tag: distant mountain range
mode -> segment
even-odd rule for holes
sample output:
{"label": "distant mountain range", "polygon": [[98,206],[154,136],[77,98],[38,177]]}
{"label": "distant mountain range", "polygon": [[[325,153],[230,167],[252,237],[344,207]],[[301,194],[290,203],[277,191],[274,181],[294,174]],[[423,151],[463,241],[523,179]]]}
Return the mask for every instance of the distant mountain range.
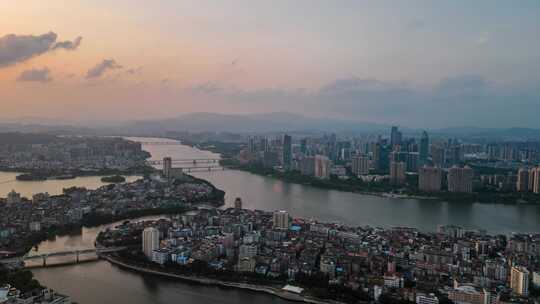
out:
{"label": "distant mountain range", "polygon": [[[256,114],[229,114],[207,113],[194,113],[184,114],[176,118],[155,120],[145,120],[111,124],[96,123],[93,127],[87,123],[78,124],[62,122],[57,125],[52,121],[44,119],[27,119],[23,122],[0,123],[0,132],[29,132],[57,134],[77,134],[84,135],[88,134],[101,135],[163,135],[169,132],[204,132],[255,133],[278,133],[285,132],[307,134],[329,132],[357,134],[388,134],[391,125],[325,118],[315,118],[284,112]],[[445,137],[472,138],[490,140],[495,139],[518,140],[540,140],[540,130],[525,128],[506,128],[453,127],[449,128],[427,130],[431,135]],[[402,127],[402,129],[406,135],[418,135],[422,130]]]}
{"label": "distant mountain range", "polygon": [[296,114],[279,112],[277,113],[236,115],[232,114],[202,113],[194,113],[186,114],[174,119],[143,121],[133,122],[119,128],[131,131],[154,132],[177,131],[204,132],[228,132],[249,133],[272,132],[305,131],[325,131],[329,132],[354,131],[363,132],[389,129],[387,125],[322,118],[311,118]]}
{"label": "distant mountain range", "polygon": [[25,133],[42,133],[51,134],[74,135],[84,135],[97,133],[97,129],[86,127],[82,127],[76,126],[72,124],[56,124],[58,125],[35,123],[0,123],[0,133],[18,132]]}

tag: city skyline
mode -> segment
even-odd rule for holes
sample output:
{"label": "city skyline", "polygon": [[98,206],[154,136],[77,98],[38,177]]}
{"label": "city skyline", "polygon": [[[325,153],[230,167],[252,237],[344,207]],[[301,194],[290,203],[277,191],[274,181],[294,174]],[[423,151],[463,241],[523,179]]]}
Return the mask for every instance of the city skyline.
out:
{"label": "city skyline", "polygon": [[[23,173],[0,171],[0,253],[0,270],[10,276],[0,275],[0,302],[7,297],[9,303],[72,303],[70,299],[79,302],[106,303],[111,295],[85,292],[90,288],[114,290],[118,303],[152,303],[164,298],[168,301],[182,301],[183,282],[170,282],[171,275],[205,284],[223,284],[229,288],[238,288],[232,302],[241,303],[252,301],[254,288],[284,299],[332,299],[348,303],[361,303],[369,299],[381,304],[398,302],[424,304],[448,303],[479,304],[531,303],[538,298],[540,238],[537,216],[540,204],[540,142],[525,141],[481,143],[459,139],[433,140],[427,132],[412,137],[393,126],[382,136],[341,137],[334,134],[305,137],[296,135],[249,136],[238,142],[213,141],[181,144],[188,132],[179,132],[177,138],[62,136],[39,134],[0,134],[0,167]],[[171,291],[135,286],[128,276],[140,280],[138,272],[164,275],[161,280],[155,279],[156,287],[167,282]],[[194,291],[190,285],[189,298],[202,303],[216,302],[204,291]],[[239,291],[255,283],[249,294]],[[221,290],[214,293],[221,298],[226,297]],[[56,238],[62,230],[71,232]]]}
{"label": "city skyline", "polygon": [[218,3],[188,1],[147,3],[142,1],[78,1],[69,3],[29,1],[21,4],[6,0],[0,7],[5,17],[0,20],[0,87],[3,109],[0,120],[37,116],[57,120],[105,121],[170,118],[193,112],[241,113],[291,112],[313,117],[324,117],[423,128],[440,128],[456,126],[540,128],[540,123],[531,109],[539,105],[538,42],[538,14],[540,7],[536,1],[522,1],[519,7],[503,1],[478,1],[473,4],[463,1],[433,3],[420,1],[398,4],[386,2],[348,1],[337,3],[314,1],[255,3],[240,1]]}
{"label": "city skyline", "polygon": [[0,304],[196,303],[201,304],[257,303],[380,304],[540,304],[540,119],[540,2],[536,0],[429,0],[278,0],[270,1],[154,0],[3,0],[0,9]]}

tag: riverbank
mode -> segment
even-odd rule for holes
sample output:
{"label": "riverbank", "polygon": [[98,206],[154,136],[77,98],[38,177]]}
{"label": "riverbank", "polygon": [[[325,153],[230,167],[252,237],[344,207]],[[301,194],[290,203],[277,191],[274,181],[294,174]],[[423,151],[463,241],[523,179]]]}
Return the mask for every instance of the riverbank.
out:
{"label": "riverbank", "polygon": [[[448,193],[447,197],[436,197],[430,194],[406,193],[391,193],[391,191],[373,191],[363,186],[356,190],[322,187],[304,182],[290,181],[265,174],[259,174],[228,165],[232,170],[225,170],[218,173],[195,173],[196,176],[207,179],[218,187],[227,191],[228,200],[240,196],[246,205],[253,209],[282,209],[292,211],[305,217],[323,218],[338,222],[353,224],[363,223],[373,225],[417,227],[424,230],[435,231],[440,224],[458,225],[468,229],[485,229],[492,232],[503,233],[539,231],[536,215],[540,206],[540,196],[536,195],[538,203],[534,203],[535,198],[523,201],[519,198],[506,198],[504,193],[494,192],[480,195],[484,200],[474,198],[465,198]],[[243,145],[236,143],[224,143],[220,145],[214,142],[202,143],[170,135],[167,140],[180,140],[183,145],[160,147],[147,146],[148,151],[158,159],[168,155],[174,158],[208,158],[210,152],[219,153],[223,161],[234,159]],[[393,216],[394,212],[405,216]],[[139,141],[150,141],[144,138]],[[158,137],[151,141],[159,141]],[[414,184],[414,179],[408,182]],[[506,224],[501,226],[497,222]],[[521,196],[521,192],[515,194]]]}
{"label": "riverbank", "polygon": [[[186,199],[178,201],[167,201],[157,205],[153,204],[143,205],[133,209],[128,208],[118,211],[111,209],[105,212],[95,206],[95,209],[83,215],[75,221],[72,221],[59,223],[34,231],[28,229],[20,232],[19,237],[12,237],[9,243],[3,244],[0,249],[4,252],[3,257],[8,258],[24,255],[34,247],[43,241],[67,234],[80,234],[82,227],[89,228],[112,223],[133,218],[156,215],[165,215],[185,213],[196,209],[202,205],[208,205],[215,208],[223,206],[225,202],[224,201],[225,192],[217,188],[206,180],[192,177],[186,180],[178,180],[174,181],[174,186],[181,187],[186,182],[188,188],[190,184],[196,184],[205,185],[208,192],[206,196],[202,197],[186,197]],[[71,197],[73,191],[73,196],[84,195],[98,191],[110,191],[114,192],[115,187],[121,187],[112,185],[98,190],[88,190],[77,187],[66,189],[64,195],[56,196],[51,196],[49,200],[61,203],[65,197]],[[124,185],[128,186],[137,183],[138,181]],[[24,202],[31,204],[30,200]]]}
{"label": "riverbank", "polygon": [[7,172],[18,173],[16,179],[19,181],[34,181],[59,180],[74,179],[78,177],[92,177],[115,176],[148,175],[156,172],[155,168],[148,165],[140,166],[124,170],[112,169],[90,170],[52,170],[34,169],[22,168],[6,167],[4,166],[0,167],[0,171]]}
{"label": "riverbank", "polygon": [[274,178],[282,181],[322,189],[340,191],[380,197],[402,199],[435,200],[446,202],[455,202],[512,205],[540,205],[540,195],[529,192],[501,191],[497,189],[486,187],[479,187],[474,193],[454,193],[443,191],[430,193],[420,192],[417,187],[418,183],[417,177],[413,175],[407,177],[407,183],[398,187],[386,182],[371,182],[363,181],[355,176],[351,175],[346,179],[341,179],[334,176],[324,180],[309,176],[302,175],[299,171],[290,171],[284,172],[263,166],[259,164],[240,164],[236,157],[241,149],[241,145],[234,143],[221,143],[217,142],[197,143],[187,142],[185,144],[215,153],[219,153],[222,157],[221,165],[229,169],[239,170],[266,177]]}
{"label": "riverbank", "polygon": [[375,190],[365,190],[359,189],[360,185],[351,183],[346,180],[323,180],[308,176],[305,176],[295,172],[281,172],[273,169],[263,168],[257,168],[255,169],[249,166],[235,165],[230,165],[225,162],[221,164],[228,169],[242,171],[261,176],[275,179],[290,183],[317,188],[317,189],[332,190],[352,193],[371,196],[388,198],[405,199],[434,200],[440,200],[440,198],[433,196],[414,194],[392,193],[386,186],[384,190],[377,191]]}
{"label": "riverbank", "polygon": [[173,138],[166,139],[181,140],[182,144],[193,148],[214,153],[220,155],[223,160],[219,163],[224,167],[228,169],[247,172],[261,176],[273,178],[287,182],[305,186],[309,186],[320,189],[341,191],[378,197],[405,199],[434,200],[441,200],[437,197],[417,194],[397,194],[390,191],[391,187],[384,187],[379,191],[362,190],[355,188],[358,185],[348,185],[341,180],[336,183],[329,184],[322,180],[302,175],[291,178],[283,177],[284,173],[273,169],[266,168],[241,165],[235,160],[235,156],[240,151],[238,143],[208,142],[202,142],[198,143],[183,139]]}
{"label": "riverbank", "polygon": [[364,182],[357,178],[341,179],[334,177],[325,180],[303,175],[297,171],[282,172],[271,168],[249,165],[241,165],[236,162],[229,159],[221,162],[221,165],[229,169],[244,171],[253,174],[276,179],[286,182],[328,190],[333,190],[387,198],[406,199],[431,200],[449,202],[462,202],[473,203],[521,205],[540,205],[540,195],[532,193],[512,192],[480,191],[469,193],[453,193],[444,191],[433,193],[421,193],[414,189],[405,187],[397,188],[387,183],[381,182]]}
{"label": "riverbank", "polygon": [[199,277],[180,275],[167,272],[154,270],[133,265],[123,262],[109,255],[101,255],[100,257],[117,266],[141,273],[162,276],[205,285],[211,285],[223,287],[240,289],[269,294],[289,301],[317,304],[344,304],[341,302],[329,300],[330,301],[316,299],[292,293],[276,288],[265,286],[240,283],[234,283],[221,281],[213,279]]}
{"label": "riverbank", "polygon": [[151,216],[164,216],[168,215],[179,214],[191,211],[196,210],[196,207],[174,207],[172,208],[165,208],[151,209],[137,210],[131,211],[125,214],[114,216],[96,214],[92,214],[83,218],[82,226],[86,228],[91,228],[100,226],[110,224],[121,221],[130,220],[142,217]]}
{"label": "riverbank", "polygon": [[[346,185],[337,185],[335,184],[331,186],[325,184],[323,180],[312,178],[308,176],[300,176],[305,181],[299,181],[296,179],[284,178],[276,175],[282,172],[271,169],[263,168],[259,168],[260,170],[254,170],[247,166],[241,165],[234,161],[234,157],[239,151],[237,143],[227,143],[214,141],[210,142],[197,142],[171,137],[163,137],[163,139],[180,141],[184,145],[192,148],[217,154],[223,159],[220,163],[225,168],[247,172],[258,175],[278,179],[287,182],[301,185],[314,187],[319,189],[334,190],[359,194],[378,197],[408,199],[437,200],[438,198],[430,196],[406,194],[398,194],[387,191],[369,191],[349,188],[345,188]],[[259,172],[261,170],[270,170],[273,172]]]}
{"label": "riverbank", "polygon": [[23,256],[29,252],[32,248],[36,248],[41,242],[59,237],[73,235],[80,235],[83,228],[92,228],[115,223],[121,221],[130,220],[150,216],[164,216],[188,212],[198,209],[195,207],[178,207],[174,208],[163,208],[155,209],[135,210],[125,214],[116,216],[97,214],[90,214],[84,217],[80,223],[61,226],[55,226],[31,235],[25,238],[20,240],[20,244],[16,244],[8,250],[13,253],[4,257],[5,258],[10,258]]}

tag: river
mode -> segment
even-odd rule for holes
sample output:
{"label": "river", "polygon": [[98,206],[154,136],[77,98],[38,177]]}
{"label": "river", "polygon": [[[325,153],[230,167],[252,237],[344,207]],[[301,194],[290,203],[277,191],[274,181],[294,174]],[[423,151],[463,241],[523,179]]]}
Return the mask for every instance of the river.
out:
{"label": "river", "polygon": [[[242,197],[244,208],[251,209],[274,210],[280,209],[287,210],[294,216],[306,218],[314,218],[326,221],[338,222],[350,225],[367,225],[387,227],[394,226],[404,226],[413,227],[428,231],[435,231],[440,224],[455,224],[470,229],[484,229],[491,233],[532,232],[540,231],[540,205],[493,204],[446,202],[435,200],[404,199],[383,197],[322,189],[284,182],[276,179],[236,170],[197,172],[192,174],[207,180],[226,192],[226,206],[232,206],[236,197]],[[219,156],[207,151],[203,151],[180,145],[164,145],[160,146],[148,146],[147,150],[152,154],[152,158],[158,160],[166,156],[174,158],[194,158],[217,157]]]}
{"label": "river", "polygon": [[[89,189],[96,189],[108,183],[102,182],[100,177],[91,176],[77,177],[72,179],[58,180],[32,181],[17,181],[15,177],[21,173],[9,172],[4,172],[0,171],[0,196],[5,197],[7,193],[13,190],[20,193],[23,196],[31,198],[33,194],[46,192],[52,195],[62,194],[62,189],[76,186],[77,187],[85,187]],[[136,180],[140,177],[134,176],[127,176],[126,181],[131,182]]]}
{"label": "river", "polygon": [[[531,232],[540,230],[540,206],[532,205],[461,203],[450,203],[434,200],[398,199],[319,189],[285,182],[236,170],[192,173],[209,181],[217,187],[226,191],[226,206],[232,206],[235,197],[242,197],[245,208],[271,210],[281,209],[288,210],[293,216],[339,222],[352,225],[395,226],[410,226],[433,232],[439,224],[456,224],[471,229],[485,229],[490,233]],[[103,303],[169,303],[173,302],[188,303],[242,303],[254,301],[261,303],[287,303],[267,295],[237,290],[188,284],[122,270],[103,261],[78,265],[33,270],[36,277],[45,285],[72,296],[74,300],[82,304]],[[83,229],[82,234],[62,237],[41,243],[39,252],[59,251],[65,248],[88,248],[93,242],[98,231],[105,227]],[[144,145],[145,150],[151,152],[153,160],[160,160],[165,156],[176,158],[197,158],[216,157],[212,152],[198,150],[184,145]],[[14,189],[27,195],[37,192],[58,193],[62,188],[82,180],[37,182],[33,185],[17,181],[0,185],[0,194]],[[100,187],[99,178],[85,178],[86,184],[76,184],[90,188]],[[139,138],[142,142],[165,141],[161,139]]]}

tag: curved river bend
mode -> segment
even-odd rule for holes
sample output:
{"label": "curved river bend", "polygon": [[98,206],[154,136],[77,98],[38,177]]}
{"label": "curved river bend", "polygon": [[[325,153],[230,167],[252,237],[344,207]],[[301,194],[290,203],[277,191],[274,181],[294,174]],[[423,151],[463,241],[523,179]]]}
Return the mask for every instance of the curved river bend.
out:
{"label": "curved river bend", "polygon": [[[193,173],[198,177],[207,179],[217,187],[226,191],[226,207],[232,206],[235,197],[242,197],[245,208],[270,210],[287,209],[293,216],[339,222],[352,225],[395,226],[407,226],[433,231],[441,224],[455,224],[472,229],[485,229],[490,233],[531,232],[540,230],[540,205],[518,205],[451,203],[432,200],[396,199],[319,189],[285,182],[240,171],[229,170],[225,171]],[[122,270],[104,261],[98,261],[79,265],[32,270],[36,277],[45,285],[72,296],[73,300],[83,304],[100,303],[169,303],[173,302],[210,304],[223,303],[286,303],[286,301],[266,295],[239,290],[188,284]],[[101,185],[99,178],[83,178],[86,180],[43,182],[34,185],[18,182],[0,183],[1,196],[14,189],[27,195],[37,192],[57,193],[69,183],[95,188]],[[39,247],[40,252],[51,252],[69,248],[87,248],[92,245],[96,235],[103,227],[82,230],[80,235],[58,237],[54,240],[43,242]],[[195,158],[216,157],[213,153],[181,145],[146,145],[144,149],[151,153],[154,160],[161,160],[165,155],[173,158]],[[0,173],[0,182],[5,181],[8,173]],[[141,138],[144,142],[165,140]]]}

